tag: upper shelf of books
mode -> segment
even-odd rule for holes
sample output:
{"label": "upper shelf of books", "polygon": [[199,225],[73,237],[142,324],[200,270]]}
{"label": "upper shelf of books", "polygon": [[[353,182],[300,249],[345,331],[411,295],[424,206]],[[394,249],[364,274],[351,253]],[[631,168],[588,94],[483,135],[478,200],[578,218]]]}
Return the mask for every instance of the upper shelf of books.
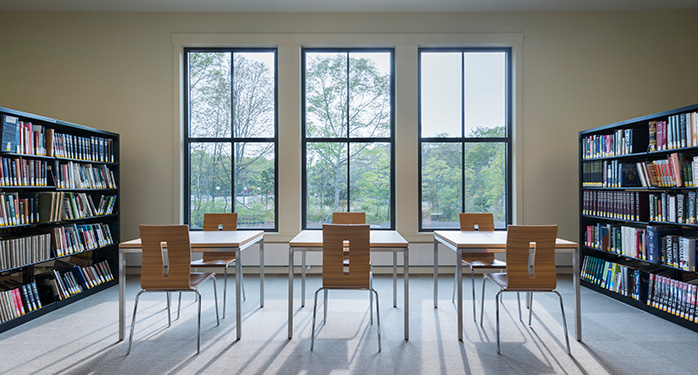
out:
{"label": "upper shelf of books", "polygon": [[694,152],[698,154],[698,104],[673,110],[637,118],[601,127],[580,132],[580,152],[583,160],[595,160],[609,158],[628,158],[645,156],[649,153],[655,153],[659,154],[680,151]]}
{"label": "upper shelf of books", "polygon": [[4,108],[0,108],[0,121],[2,128],[0,132],[0,155],[12,155],[34,157],[43,157],[99,163],[116,163],[115,144],[119,138],[117,134],[44,117]]}

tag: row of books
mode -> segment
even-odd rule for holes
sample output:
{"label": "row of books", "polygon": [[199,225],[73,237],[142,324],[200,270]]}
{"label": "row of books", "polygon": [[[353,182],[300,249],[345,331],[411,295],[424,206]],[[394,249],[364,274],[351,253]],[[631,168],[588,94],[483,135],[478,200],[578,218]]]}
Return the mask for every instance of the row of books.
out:
{"label": "row of books", "polygon": [[39,297],[38,290],[35,282],[24,284],[13,279],[0,281],[0,324],[35,310],[41,309],[43,305]]}
{"label": "row of books", "polygon": [[647,301],[647,286],[648,274],[642,270],[591,256],[585,256],[583,262],[580,274],[580,279],[599,286],[605,289],[627,296],[644,303]]}
{"label": "row of books", "polygon": [[640,143],[635,140],[644,135],[646,143],[646,137],[640,129],[619,129],[610,134],[597,134],[589,136],[583,138],[582,143],[583,150],[582,151],[584,159],[616,156],[630,154],[634,152],[642,152],[646,150],[642,149],[634,149],[634,143]]}
{"label": "row of books", "polygon": [[664,193],[649,194],[649,220],[653,221],[684,224],[695,224],[698,222],[696,208],[697,210],[696,195],[696,191],[689,191],[685,193],[672,194],[664,192]]}
{"label": "row of books", "polygon": [[94,204],[93,196],[85,193],[57,192],[43,192],[37,194],[39,203],[39,221],[44,222],[52,222],[64,220],[74,220],[110,214],[114,212],[114,207],[116,200],[116,195],[111,195],[107,196],[101,195],[97,205]]}
{"label": "row of books", "polygon": [[698,186],[698,156],[686,160],[682,154],[676,153],[671,153],[666,159],[656,160],[644,163],[640,162],[636,163],[638,181],[641,185],[622,185],[625,186],[664,187],[693,187]]}
{"label": "row of books", "polygon": [[39,221],[38,212],[38,203],[37,194],[4,193],[0,193],[0,226],[4,226],[30,224],[35,223]]}
{"label": "row of books", "polygon": [[91,288],[114,279],[113,275],[107,261],[103,261],[97,264],[80,266],[71,262],[57,260],[53,265],[53,269],[43,273],[35,275],[36,282],[39,284],[39,288],[51,289],[44,292],[45,299],[54,301],[59,300],[63,300]]}
{"label": "row of books", "polygon": [[698,113],[694,112],[690,113],[685,113],[669,116],[667,120],[653,121],[649,121],[649,151],[658,151],[698,146]]}
{"label": "row of books", "polygon": [[86,161],[103,162],[115,162],[113,139],[94,136],[86,137],[60,133],[55,134],[54,152],[55,156],[59,157],[77,159]]}
{"label": "row of books", "polygon": [[97,224],[83,224],[79,225],[75,224],[53,228],[53,238],[56,251],[56,256],[63,256],[103,247],[114,243],[110,229],[108,224],[95,223]]}
{"label": "row of books", "polygon": [[48,181],[47,174],[47,161],[25,159],[20,157],[16,158],[0,157],[0,186],[47,186]]}
{"label": "row of books", "polygon": [[62,189],[114,189],[117,187],[115,177],[112,171],[105,165],[92,166],[92,164],[84,164],[76,162],[60,162],[56,161],[52,168],[54,178],[55,186]]}
{"label": "row of books", "polygon": [[698,301],[698,285],[695,284],[695,279],[690,282],[681,281],[664,276],[655,274],[649,274],[647,305],[651,306],[671,314],[698,324],[698,313],[697,309]]}
{"label": "row of books", "polygon": [[30,122],[20,121],[18,117],[8,115],[4,115],[2,123],[3,127],[2,132],[2,146],[0,150],[10,152],[31,155],[50,156],[50,148],[52,144],[53,129],[47,129],[43,126],[34,124]]}
{"label": "row of books", "polygon": [[656,264],[663,264],[686,271],[696,272],[697,255],[696,246],[696,238],[687,236],[671,234],[671,228],[654,226],[635,227],[596,223],[596,225],[587,225],[585,233],[585,246],[612,253]]}
{"label": "row of books", "polygon": [[583,190],[582,214],[591,216],[604,217],[612,219],[634,221],[648,221],[648,193],[635,191],[601,190]]}
{"label": "row of books", "polygon": [[36,263],[52,258],[51,247],[51,234],[46,234],[8,239],[0,241],[0,270],[10,269],[23,266],[23,265]]}
{"label": "row of books", "polygon": [[109,138],[93,136],[87,137],[63,133],[54,133],[54,129],[19,120],[17,116],[3,115],[2,122],[2,130],[0,134],[0,151],[30,155],[51,156],[98,162],[115,162],[114,147],[114,140]]}

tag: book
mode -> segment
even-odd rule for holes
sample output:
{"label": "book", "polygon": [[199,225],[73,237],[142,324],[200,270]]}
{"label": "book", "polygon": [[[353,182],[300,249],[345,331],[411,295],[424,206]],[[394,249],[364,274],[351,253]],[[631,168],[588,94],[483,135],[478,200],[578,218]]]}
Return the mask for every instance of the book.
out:
{"label": "book", "polygon": [[17,142],[19,135],[19,120],[17,117],[8,115],[2,115],[2,130],[1,134],[2,138],[0,141],[1,150],[8,152],[17,152]]}

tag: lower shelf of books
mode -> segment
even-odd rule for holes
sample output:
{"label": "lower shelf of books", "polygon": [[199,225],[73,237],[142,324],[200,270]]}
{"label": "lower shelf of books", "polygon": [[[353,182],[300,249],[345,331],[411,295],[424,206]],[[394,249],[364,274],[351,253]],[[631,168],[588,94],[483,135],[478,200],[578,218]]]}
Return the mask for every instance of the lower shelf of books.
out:
{"label": "lower shelf of books", "polygon": [[26,312],[22,315],[8,320],[0,324],[0,333],[21,325],[25,323],[77,301],[118,284],[118,280],[116,279],[96,286],[74,295],[67,299],[49,303],[37,309]]}
{"label": "lower shelf of books", "polygon": [[647,312],[687,328],[698,333],[698,324],[662,310],[648,305],[634,299],[604,288],[598,285],[582,280],[581,285],[598,292]]}

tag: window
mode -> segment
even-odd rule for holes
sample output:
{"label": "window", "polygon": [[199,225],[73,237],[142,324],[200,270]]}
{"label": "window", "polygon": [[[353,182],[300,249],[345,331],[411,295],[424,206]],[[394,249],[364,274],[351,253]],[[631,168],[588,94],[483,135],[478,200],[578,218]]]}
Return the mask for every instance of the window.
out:
{"label": "window", "polygon": [[302,134],[304,167],[303,172],[303,228],[319,228],[324,223],[331,222],[332,212],[365,212],[367,223],[376,228],[394,229],[394,109],[394,59],[392,50],[382,49],[303,49],[303,129]]}
{"label": "window", "polygon": [[185,93],[184,97],[185,119],[185,220],[193,230],[202,227],[204,213],[238,212],[238,227],[276,230],[277,226],[277,130],[276,51],[267,49],[191,49],[185,49]]}
{"label": "window", "polygon": [[420,154],[420,230],[459,228],[459,212],[493,212],[496,227],[504,229],[511,220],[511,54],[510,48],[484,49],[424,49],[419,50],[420,130],[419,146]]}

